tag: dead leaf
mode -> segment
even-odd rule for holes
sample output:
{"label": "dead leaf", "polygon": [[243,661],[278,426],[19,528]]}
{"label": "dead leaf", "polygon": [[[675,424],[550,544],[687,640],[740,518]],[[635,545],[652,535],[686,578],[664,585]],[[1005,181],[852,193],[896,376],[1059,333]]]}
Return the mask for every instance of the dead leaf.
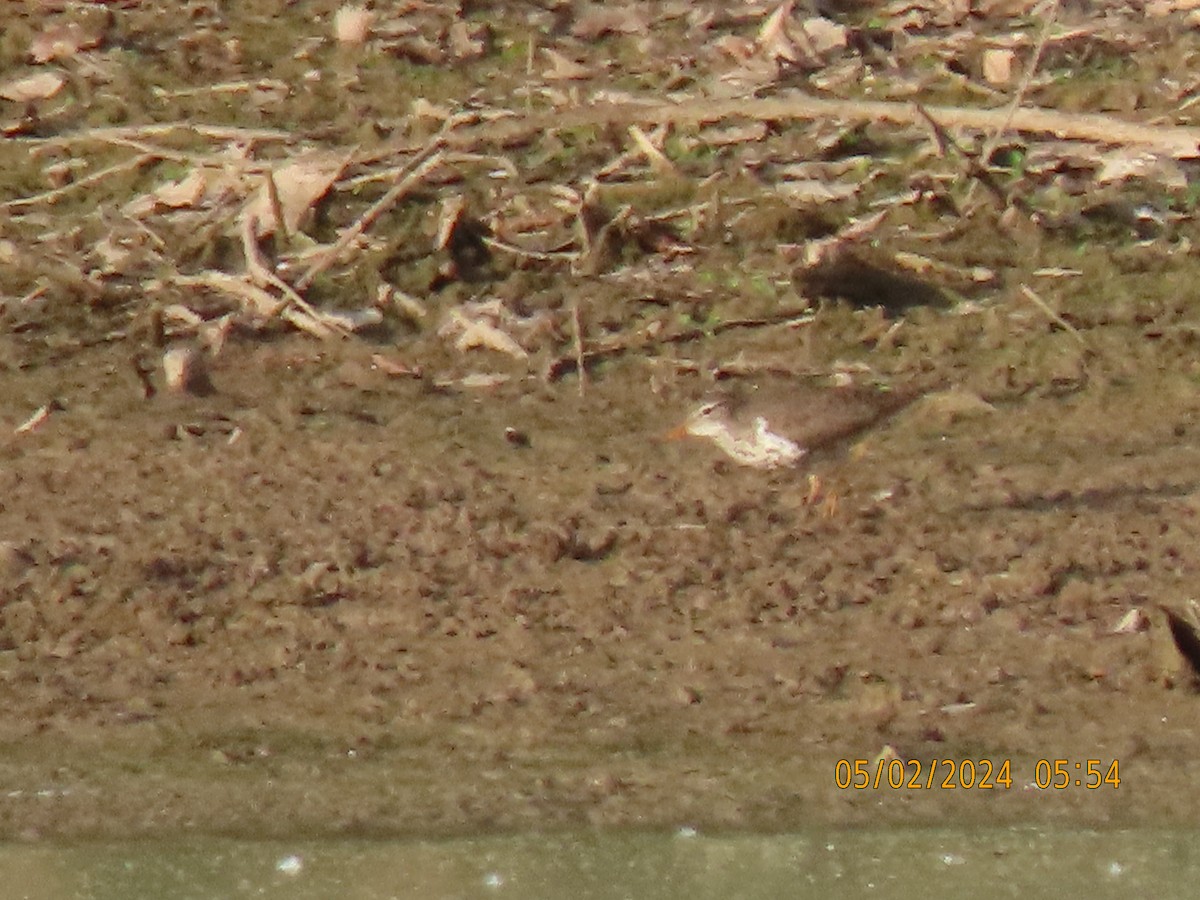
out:
{"label": "dead leaf", "polygon": [[705,144],[716,146],[725,146],[734,144],[760,141],[764,139],[768,132],[766,124],[760,121],[752,121],[741,125],[717,126],[704,129],[700,134]]}
{"label": "dead leaf", "polygon": [[757,50],[755,42],[737,35],[723,35],[710,42],[710,46],[737,62],[743,62],[753,56]]}
{"label": "dead leaf", "polygon": [[0,98],[16,102],[27,102],[52,97],[61,89],[65,81],[63,76],[55,72],[42,72],[26,77],[10,81],[0,86]]}
{"label": "dead leaf", "polygon": [[335,39],[341,44],[362,44],[368,39],[374,20],[374,13],[364,6],[352,5],[341,6],[335,13],[333,22]]}
{"label": "dead leaf", "polygon": [[486,25],[465,22],[460,20],[453,23],[450,27],[447,35],[451,54],[457,59],[465,61],[481,58],[486,54],[490,40],[490,31]]}
{"label": "dead leaf", "polygon": [[446,121],[452,116],[452,109],[448,106],[435,104],[422,97],[414,99],[411,108],[411,113],[414,118],[423,119],[432,119],[436,121]]}
{"label": "dead leaf", "polygon": [[58,59],[72,57],[81,50],[98,46],[103,39],[105,27],[99,20],[90,28],[76,22],[51,24],[31,40],[29,53],[32,60],[39,64]]}
{"label": "dead leaf", "polygon": [[847,27],[831,20],[820,16],[806,18],[801,25],[811,51],[822,57],[830,51],[845,49],[848,44],[848,37],[849,31]]}
{"label": "dead leaf", "polygon": [[576,62],[557,52],[545,47],[542,52],[544,57],[551,63],[551,68],[543,72],[543,77],[551,81],[574,80],[582,80],[592,77],[593,72],[591,68]]}
{"label": "dead leaf", "polygon": [[360,331],[379,326],[383,321],[383,314],[377,307],[365,307],[358,309],[326,309],[321,311],[321,317],[323,321],[350,333]]}
{"label": "dead leaf", "polygon": [[97,242],[93,247],[93,254],[102,264],[96,269],[103,274],[119,274],[128,270],[131,262],[135,257],[134,252],[127,246],[109,236]]}
{"label": "dead leaf", "polygon": [[520,359],[526,359],[528,354],[515,339],[482,316],[456,309],[450,311],[446,320],[438,330],[439,337],[454,337],[454,348],[460,352],[480,348],[495,350]]}
{"label": "dead leaf", "polygon": [[1012,82],[1015,54],[1012,50],[992,48],[984,51],[982,58],[982,73],[984,80],[993,85],[1002,86]]}
{"label": "dead leaf", "polygon": [[485,390],[492,389],[511,380],[511,376],[503,373],[473,373],[464,376],[456,382],[458,386],[466,389]]}
{"label": "dead leaf", "polygon": [[389,359],[381,354],[373,354],[370,359],[373,366],[390,378],[421,378],[423,373],[420,367]]}
{"label": "dead leaf", "polygon": [[1152,0],[1145,7],[1146,16],[1163,17],[1182,11],[1192,12],[1200,8],[1200,0]]}
{"label": "dead leaf", "polygon": [[800,57],[792,40],[786,31],[785,22],[791,15],[794,4],[793,0],[784,0],[765,21],[759,32],[757,45],[768,59],[782,59],[788,62],[797,62]]}
{"label": "dead leaf", "polygon": [[194,207],[204,197],[207,185],[207,179],[201,169],[195,169],[182,179],[161,186],[153,192],[153,197],[163,206],[170,208]]}
{"label": "dead leaf", "polygon": [[644,14],[632,4],[608,6],[593,4],[577,18],[570,32],[576,37],[589,41],[594,40],[608,33],[617,34],[645,34],[649,29],[649,22]]}
{"label": "dead leaf", "polygon": [[663,176],[668,176],[676,174],[675,167],[659,148],[658,144],[662,143],[665,139],[666,133],[666,125],[655,130],[653,141],[636,125],[631,125],[628,129],[629,134],[656,174]]}
{"label": "dead leaf", "polygon": [[462,194],[443,199],[442,203],[434,245],[434,249],[438,251],[444,250],[449,246],[452,234],[461,220],[464,213],[466,202]]}
{"label": "dead leaf", "polygon": [[974,11],[977,16],[989,18],[1011,19],[1031,15],[1034,8],[1044,0],[983,0],[975,4]]}
{"label": "dead leaf", "polygon": [[[197,171],[193,172],[180,181],[169,182],[154,191],[134,197],[122,207],[122,213],[131,218],[138,219],[148,217],[165,207],[175,209],[193,208],[205,196],[202,188],[198,197],[191,194],[194,188]],[[166,202],[158,195],[159,190],[167,198],[179,201],[175,203]]]}
{"label": "dead leaf", "polygon": [[845,200],[855,196],[862,188],[862,183],[822,181],[813,179],[781,181],[776,188],[779,194],[795,204],[813,205]]}
{"label": "dead leaf", "polygon": [[1103,184],[1123,181],[1133,178],[1142,178],[1175,190],[1185,190],[1188,183],[1186,175],[1177,161],[1165,159],[1160,155],[1132,147],[1123,147],[1105,153],[1101,156],[1102,164],[1095,177],[1097,183]]}
{"label": "dead leaf", "polygon": [[445,61],[446,54],[441,45],[421,35],[417,34],[412,36],[400,39],[390,44],[387,49],[395,56],[425,65],[438,65]]}
{"label": "dead leaf", "polygon": [[486,240],[492,233],[485,223],[467,213],[465,198],[458,194],[443,201],[434,248],[449,253],[451,265],[443,270],[441,277],[452,280],[474,281],[484,278],[492,256]]}
{"label": "dead leaf", "polygon": [[255,236],[259,238],[272,234],[282,225],[287,232],[301,231],[301,224],[309,210],[325,195],[349,162],[348,155],[313,152],[296,157],[275,171],[272,175],[278,199],[278,211],[283,215],[283,223],[278,222],[276,206],[272,199],[269,185],[264,183],[256,196],[247,207],[244,214],[253,224]]}
{"label": "dead leaf", "polygon": [[1129,610],[1111,630],[1111,634],[1136,634],[1147,630],[1150,626],[1150,620],[1140,608],[1136,607]]}

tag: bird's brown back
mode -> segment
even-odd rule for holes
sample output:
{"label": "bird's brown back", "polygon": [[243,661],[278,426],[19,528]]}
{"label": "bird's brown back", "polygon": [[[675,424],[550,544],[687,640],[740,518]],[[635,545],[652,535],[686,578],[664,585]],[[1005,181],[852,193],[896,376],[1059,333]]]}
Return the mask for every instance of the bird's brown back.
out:
{"label": "bird's brown back", "polygon": [[762,387],[739,395],[734,401],[733,415],[741,420],[763,415],[772,430],[785,436],[809,450],[817,450],[850,438],[898,413],[919,398],[925,392],[913,389],[882,390],[860,386],[829,387],[798,382],[794,384]]}

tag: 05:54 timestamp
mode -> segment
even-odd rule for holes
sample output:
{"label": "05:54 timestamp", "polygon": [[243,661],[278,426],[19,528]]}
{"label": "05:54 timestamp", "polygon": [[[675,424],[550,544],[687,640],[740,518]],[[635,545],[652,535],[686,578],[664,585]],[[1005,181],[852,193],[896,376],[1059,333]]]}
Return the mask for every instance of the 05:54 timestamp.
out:
{"label": "05:54 timestamp", "polygon": [[[1012,789],[1012,761],[934,759],[928,761],[900,759],[893,757],[873,761],[840,759],[835,767],[835,784],[842,789],[997,789]],[[1093,790],[1108,786],[1116,789],[1120,784],[1118,759],[1107,763],[1097,758],[1076,762],[1066,759],[1039,759],[1035,764],[1031,785],[1039,789],[1062,790],[1073,786]]]}
{"label": "05:54 timestamp", "polygon": [[1107,786],[1118,788],[1120,784],[1119,761],[1115,759],[1106,765],[1100,759],[1089,759],[1083,762],[1072,762],[1066,759],[1039,759],[1035,765],[1034,784],[1040,789],[1063,789],[1074,786],[1095,789]]}

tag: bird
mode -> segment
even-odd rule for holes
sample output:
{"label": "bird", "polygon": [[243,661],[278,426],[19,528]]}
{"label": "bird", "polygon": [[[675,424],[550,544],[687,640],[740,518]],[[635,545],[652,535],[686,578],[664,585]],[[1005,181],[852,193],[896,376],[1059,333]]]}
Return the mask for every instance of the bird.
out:
{"label": "bird", "polygon": [[858,385],[829,386],[797,381],[786,385],[776,384],[745,391],[721,390],[704,399],[683,422],[664,435],[669,441],[690,437],[708,439],[737,464],[760,469],[774,469],[796,465],[813,451],[831,447],[852,438],[901,411],[921,396],[925,391],[913,389],[886,390]]}
{"label": "bird", "polygon": [[1194,678],[1200,679],[1200,634],[1194,626],[1181,615],[1164,605],[1158,604],[1167,619],[1168,627],[1174,643],[1180,654],[1188,664]]}

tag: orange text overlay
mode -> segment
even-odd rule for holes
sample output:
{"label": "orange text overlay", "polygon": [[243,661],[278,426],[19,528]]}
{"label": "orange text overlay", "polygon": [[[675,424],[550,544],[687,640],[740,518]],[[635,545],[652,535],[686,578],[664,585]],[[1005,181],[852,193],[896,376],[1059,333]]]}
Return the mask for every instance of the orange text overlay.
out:
{"label": "orange text overlay", "polygon": [[859,759],[838,759],[835,764],[834,778],[837,788],[848,790],[1010,790],[1013,786],[1049,790],[1119,788],[1119,761],[1054,759],[1038,759],[1025,779],[1012,775],[1015,767],[1011,760],[956,760],[952,759],[906,760],[893,757],[873,760]]}

